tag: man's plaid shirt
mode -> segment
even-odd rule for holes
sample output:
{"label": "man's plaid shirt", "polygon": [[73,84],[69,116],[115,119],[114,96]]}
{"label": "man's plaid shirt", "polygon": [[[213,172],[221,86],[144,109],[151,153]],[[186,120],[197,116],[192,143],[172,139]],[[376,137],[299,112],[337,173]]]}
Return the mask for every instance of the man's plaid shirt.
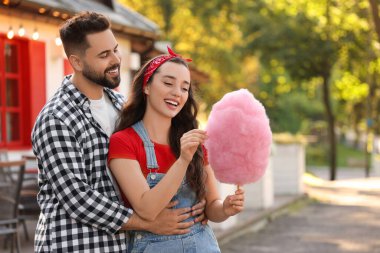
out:
{"label": "man's plaid shirt", "polygon": [[[39,171],[38,175],[40,191],[38,195],[38,202],[41,208],[41,212],[36,229],[35,242],[35,252],[126,252],[128,238],[127,233],[119,230],[132,214],[131,210],[124,207],[120,201],[106,167],[109,138],[92,116],[89,106],[90,102],[69,80],[70,76],[66,76],[60,88],[39,114],[32,133],[33,151],[37,158]],[[122,96],[106,88],[105,92],[110,98],[116,108],[120,110],[123,102]]]}

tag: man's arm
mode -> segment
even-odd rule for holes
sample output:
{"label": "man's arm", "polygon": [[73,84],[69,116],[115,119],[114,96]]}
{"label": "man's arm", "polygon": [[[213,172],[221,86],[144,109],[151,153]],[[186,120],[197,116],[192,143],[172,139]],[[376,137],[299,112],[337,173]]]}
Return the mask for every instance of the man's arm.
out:
{"label": "man's arm", "polygon": [[149,221],[145,220],[140,217],[135,213],[131,216],[127,223],[123,225],[122,229],[127,230],[143,230],[151,232],[155,234],[165,235],[184,234],[190,232],[190,228],[194,223],[194,221],[185,222],[183,221],[187,219],[192,216],[192,210],[189,206],[188,208],[170,209],[174,206],[179,203],[176,201],[170,203],[167,207],[163,209],[154,221]]}
{"label": "man's arm", "polygon": [[88,183],[85,165],[81,148],[75,136],[62,121],[51,115],[47,115],[38,121],[32,136],[33,150],[39,161],[56,197],[69,216],[77,221],[104,231],[110,233],[114,233],[120,229],[123,223],[127,222],[129,217],[132,215],[132,210],[126,208],[119,203],[111,200],[107,197],[92,188]]}

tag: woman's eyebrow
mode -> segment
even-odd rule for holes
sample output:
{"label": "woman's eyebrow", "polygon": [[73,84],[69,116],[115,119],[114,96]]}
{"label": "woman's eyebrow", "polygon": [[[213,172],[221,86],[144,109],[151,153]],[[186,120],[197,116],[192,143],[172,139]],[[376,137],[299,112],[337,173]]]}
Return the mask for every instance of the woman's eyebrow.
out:
{"label": "woman's eyebrow", "polygon": [[[167,78],[175,80],[177,79],[173,76],[171,75],[164,75],[163,78]],[[189,86],[190,84],[190,82],[185,80],[184,83],[188,84]]]}

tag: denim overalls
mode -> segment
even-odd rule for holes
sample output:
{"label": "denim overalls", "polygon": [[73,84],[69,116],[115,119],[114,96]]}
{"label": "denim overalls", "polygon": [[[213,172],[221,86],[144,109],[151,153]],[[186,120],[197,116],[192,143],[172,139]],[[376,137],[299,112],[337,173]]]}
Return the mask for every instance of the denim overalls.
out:
{"label": "denim overalls", "polygon": [[[202,225],[199,221],[190,228],[191,230],[188,234],[180,235],[158,235],[145,231],[132,231],[129,252],[134,253],[207,253],[221,253],[216,239],[209,225]],[[147,159],[147,166],[150,172],[147,176],[147,181],[151,189],[163,178],[165,174],[154,172],[158,167],[154,149],[154,145],[150,140],[141,120],[132,126],[143,141]],[[185,181],[184,179],[175,196],[171,199],[180,201],[174,208],[190,207],[194,205],[197,201],[195,193]],[[193,216],[185,221],[194,220]]]}

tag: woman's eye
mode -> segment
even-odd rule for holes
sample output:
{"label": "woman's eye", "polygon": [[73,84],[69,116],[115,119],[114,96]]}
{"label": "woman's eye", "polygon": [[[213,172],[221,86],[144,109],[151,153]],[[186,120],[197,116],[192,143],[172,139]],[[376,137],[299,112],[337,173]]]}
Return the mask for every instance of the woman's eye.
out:
{"label": "woman's eye", "polygon": [[189,89],[187,88],[182,88],[183,91],[188,92]]}
{"label": "woman's eye", "polygon": [[164,82],[165,85],[171,86],[172,84],[168,82]]}

